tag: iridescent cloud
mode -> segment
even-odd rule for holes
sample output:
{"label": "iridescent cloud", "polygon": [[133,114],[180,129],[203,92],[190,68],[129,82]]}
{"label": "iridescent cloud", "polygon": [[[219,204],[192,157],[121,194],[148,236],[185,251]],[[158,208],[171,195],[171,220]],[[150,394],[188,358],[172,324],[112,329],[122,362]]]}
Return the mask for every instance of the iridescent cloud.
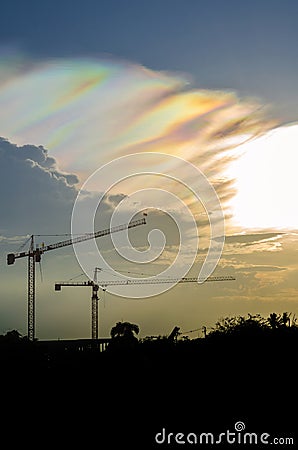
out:
{"label": "iridescent cloud", "polygon": [[[0,58],[0,134],[19,145],[30,143],[44,146],[59,163],[61,170],[76,173],[80,178],[81,183],[99,167],[117,157],[138,152],[161,152],[181,157],[194,164],[213,182],[221,200],[225,202],[232,194],[231,186],[224,177],[222,170],[235,156],[226,151],[262,134],[272,127],[273,123],[266,118],[266,109],[256,102],[249,99],[241,99],[233,92],[195,89],[185,76],[150,70],[139,65],[111,59],[60,59],[36,62],[10,58]],[[185,200],[191,205],[191,198]]]}

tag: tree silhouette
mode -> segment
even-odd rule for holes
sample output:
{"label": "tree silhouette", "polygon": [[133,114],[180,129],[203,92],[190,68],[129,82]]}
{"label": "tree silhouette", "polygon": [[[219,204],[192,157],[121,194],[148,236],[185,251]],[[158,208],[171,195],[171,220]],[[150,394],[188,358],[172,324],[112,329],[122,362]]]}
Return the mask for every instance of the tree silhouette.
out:
{"label": "tree silhouette", "polygon": [[[291,313],[285,312],[284,311],[282,315],[274,313],[270,314],[267,320],[268,324],[271,328],[275,330],[280,328],[289,327],[291,326],[291,321],[290,316],[291,318]],[[292,326],[295,326],[295,321],[293,321]]]}
{"label": "tree silhouette", "polygon": [[111,328],[110,334],[112,338],[108,346],[108,350],[111,351],[122,354],[122,356],[126,355],[127,358],[127,352],[130,353],[135,350],[135,349],[138,344],[138,339],[136,336],[139,332],[139,326],[135,324],[128,322],[117,322],[115,326]]}
{"label": "tree silhouette", "polygon": [[290,326],[291,322],[290,318],[291,314],[290,312],[290,314],[287,312],[285,312],[282,314],[281,321],[284,326]]}
{"label": "tree silhouette", "polygon": [[272,329],[277,329],[279,327],[280,323],[280,317],[275,313],[271,313],[268,318],[267,320],[269,325]]}
{"label": "tree silhouette", "polygon": [[9,330],[11,331],[7,331],[3,338],[7,343],[14,343],[19,342],[23,339],[21,334],[16,330]]}
{"label": "tree silhouette", "polygon": [[133,324],[129,322],[117,322],[115,326],[111,329],[110,336],[111,334],[112,339],[117,338],[131,339],[135,339],[135,334],[139,334],[139,326],[135,324]]}
{"label": "tree silhouette", "polygon": [[248,314],[247,318],[244,316],[226,317],[221,319],[215,324],[215,328],[209,333],[208,337],[221,336],[236,336],[234,335],[246,337],[251,336],[258,335],[266,329],[266,320],[262,316],[258,314],[254,315]]}

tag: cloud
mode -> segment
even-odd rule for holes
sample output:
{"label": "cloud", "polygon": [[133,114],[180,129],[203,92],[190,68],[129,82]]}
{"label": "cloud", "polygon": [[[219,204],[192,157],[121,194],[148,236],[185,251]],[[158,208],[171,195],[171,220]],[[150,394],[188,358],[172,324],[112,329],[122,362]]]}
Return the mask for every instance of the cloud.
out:
{"label": "cloud", "polygon": [[[71,214],[78,192],[76,185],[78,181],[78,176],[60,170],[56,159],[50,156],[47,150],[42,146],[27,145],[19,146],[10,142],[4,138],[0,138],[0,206],[2,212],[0,226],[0,240],[1,244],[23,242],[32,234],[62,234],[70,232]],[[107,193],[101,204],[101,215],[98,225],[98,229],[107,228],[115,205],[125,197],[121,194],[111,196]],[[84,210],[88,209],[98,198],[98,194],[86,192],[83,198]]]}
{"label": "cloud", "polygon": [[59,171],[56,160],[48,155],[47,151],[41,146],[28,145],[18,146],[0,137],[0,165],[1,169],[0,186],[0,201],[1,209],[4,213],[1,217],[1,230],[5,230],[5,234],[29,234],[41,232],[48,233],[68,231],[71,209],[77,193],[73,185],[78,181],[76,176]]}
{"label": "cloud", "polygon": [[258,252],[278,252],[282,250],[282,240],[287,237],[287,233],[279,232],[256,232],[254,233],[245,233],[229,235],[225,236],[225,248],[224,253],[231,258],[235,255],[245,255],[254,254]]}
{"label": "cloud", "polygon": [[[1,217],[0,232],[1,230],[0,241],[2,248],[12,251],[25,242],[30,235],[64,234],[70,232],[71,217],[78,191],[75,186],[68,181],[77,181],[76,175],[60,171],[56,159],[50,156],[44,147],[31,145],[18,146],[1,137],[0,142],[0,165],[1,169],[0,186],[0,202],[1,210],[6,212]],[[179,230],[173,220],[166,214],[158,210],[154,210],[149,213],[147,230],[134,229],[130,234],[131,245],[141,251],[146,249],[148,232],[157,228],[164,233],[166,240],[165,250],[157,265],[167,265],[175,259],[179,246]],[[123,200],[128,200],[127,208],[135,206],[129,204],[129,197],[116,191],[108,192],[103,198],[94,220],[94,231],[109,228],[112,215],[116,208]],[[97,207],[100,196],[98,192],[89,192],[85,191],[80,198],[82,222],[82,233],[89,230],[84,229],[84,218],[89,211]],[[99,243],[101,251],[110,256],[114,265],[120,262],[110,237],[106,237]],[[191,252],[195,236],[192,236],[187,220],[178,212],[180,219],[179,225],[183,224],[185,231],[191,233],[186,242],[188,246],[184,253],[184,258],[181,264],[186,262],[187,254]],[[126,223],[126,209],[120,212],[119,223]],[[54,242],[65,239],[53,236],[52,238],[40,237],[41,241],[45,240]],[[158,244],[154,243],[154,248]]]}
{"label": "cloud", "polygon": [[285,267],[274,265],[269,265],[254,264],[246,263],[238,259],[231,260],[227,258],[222,258],[220,265],[222,267],[226,270],[232,270],[236,273],[242,273],[265,272],[277,272],[287,270],[287,268]]}
{"label": "cloud", "polygon": [[[25,60],[20,68],[10,68],[0,84],[0,133],[19,144],[30,142],[43,144],[59,162],[65,172],[74,172],[79,175],[81,183],[99,167],[115,158],[137,152],[160,152],[181,157],[200,168],[216,188],[222,202],[226,203],[234,191],[222,176],[223,168],[236,157],[226,152],[244,142],[263,134],[275,124],[267,118],[266,107],[251,99],[238,97],[234,91],[204,90],[190,84],[189,78],[180,74],[154,71],[140,65],[114,59],[80,58],[33,61]],[[69,184],[75,181],[68,176],[67,180]],[[5,72],[9,63],[5,60]],[[0,70],[3,65],[0,56]],[[15,64],[13,58],[9,64]],[[162,187],[160,179],[157,184]]]}
{"label": "cloud", "polygon": [[62,179],[69,185],[73,185],[79,182],[77,175],[64,173],[58,169],[56,160],[48,155],[48,151],[42,146],[38,146],[26,144],[27,145],[19,146],[13,144],[6,139],[0,136],[0,148],[1,156],[3,163],[6,159],[10,159],[11,161],[28,162],[33,166],[36,166],[42,169],[58,179]]}
{"label": "cloud", "polygon": [[29,235],[15,236],[8,237],[6,236],[1,236],[0,234],[0,243],[7,243],[20,244],[24,243],[25,240],[29,240],[30,236]]}
{"label": "cloud", "polygon": [[274,240],[281,237],[284,233],[276,232],[270,232],[266,233],[257,233],[241,234],[229,235],[225,237],[226,244],[227,243],[236,244],[249,245],[256,244],[254,243],[261,242],[267,242],[270,240]]}

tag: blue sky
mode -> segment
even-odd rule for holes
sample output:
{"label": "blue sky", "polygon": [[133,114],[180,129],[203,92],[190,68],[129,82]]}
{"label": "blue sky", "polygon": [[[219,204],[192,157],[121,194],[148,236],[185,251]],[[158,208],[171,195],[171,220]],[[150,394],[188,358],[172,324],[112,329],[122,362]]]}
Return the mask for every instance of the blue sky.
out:
{"label": "blue sky", "polygon": [[[200,169],[215,187],[226,213],[227,235],[224,253],[216,271],[220,274],[236,276],[236,283],[229,284],[177,287],[166,293],[138,303],[108,293],[100,315],[100,335],[106,336],[113,325],[121,319],[139,323],[143,335],[165,334],[178,324],[183,330],[212,325],[222,315],[292,311],[298,315],[297,216],[294,212],[297,183],[293,168],[297,167],[298,69],[298,3],[293,0],[233,1],[153,0],[17,1],[1,2],[0,55],[0,205],[2,213],[0,226],[1,274],[2,284],[0,332],[15,328],[26,334],[26,261],[19,260],[13,267],[6,267],[6,252],[17,250],[29,234],[65,233],[70,231],[71,213],[78,190],[96,169],[116,158],[138,152],[162,152],[185,159]],[[89,293],[65,290],[59,295],[53,291],[54,282],[66,280],[82,272],[71,249],[43,256],[43,282],[38,278],[37,334],[41,338],[60,338],[90,337]],[[140,186],[137,181],[114,187],[103,203],[104,212],[98,227],[105,228],[118,201],[140,188],[161,186],[159,181],[142,178]],[[176,188],[164,182],[162,187],[180,195],[195,216],[203,237],[196,265],[200,265],[207,250],[208,231],[206,213],[184,191],[183,187]],[[166,268],[177,250],[176,234],[163,216],[155,212],[150,220],[151,230],[159,225],[169,236],[165,254],[154,267],[145,266],[149,274]],[[109,241],[103,241],[102,246],[109,261],[117,261]],[[87,186],[85,205],[91,202],[98,186]],[[144,236],[139,231],[133,234],[137,248],[144,249]],[[243,148],[247,156],[233,164],[234,155],[240,156]],[[133,270],[134,266],[120,260],[120,267]],[[262,138],[248,143],[240,146],[247,138]],[[189,223],[182,218],[185,225],[190,238]],[[193,277],[199,272],[194,266]]]}
{"label": "blue sky", "polygon": [[241,95],[259,96],[267,102],[279,104],[279,108],[275,107],[276,114],[281,114],[283,120],[288,121],[297,117],[297,105],[291,94],[297,90],[297,74],[298,66],[297,49],[298,31],[296,25],[298,13],[298,3],[292,0],[236,1],[165,0],[148,2],[131,0],[127,1],[103,0],[38,2],[38,1],[17,2],[13,1],[2,2],[1,9],[2,23],[0,33],[1,44],[10,48],[15,48],[37,58],[62,56],[66,57],[107,54],[114,57],[136,62],[156,70],[179,71],[190,74],[200,87],[216,89],[231,89],[239,91]]}

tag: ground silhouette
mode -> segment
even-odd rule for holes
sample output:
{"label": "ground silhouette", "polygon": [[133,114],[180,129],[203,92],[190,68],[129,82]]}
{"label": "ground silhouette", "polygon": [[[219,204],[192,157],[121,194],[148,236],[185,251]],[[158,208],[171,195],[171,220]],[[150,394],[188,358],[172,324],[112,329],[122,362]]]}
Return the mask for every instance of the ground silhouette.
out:
{"label": "ground silhouette", "polygon": [[[253,431],[293,436],[297,428],[294,408],[297,377],[298,326],[290,313],[279,314],[272,313],[266,318],[259,315],[238,316],[221,318],[204,338],[191,339],[179,337],[179,327],[176,327],[176,338],[170,335],[138,339],[139,326],[128,322],[119,322],[111,329],[111,339],[106,350],[102,352],[93,346],[66,348],[61,340],[54,343],[38,341],[31,342],[13,329],[0,337],[1,372],[7,379],[1,383],[12,393],[36,411],[43,411],[44,416],[53,407],[55,412],[55,430],[63,434],[68,419],[72,430],[71,436],[85,437],[85,445],[91,434],[84,435],[83,430],[98,429],[98,442],[106,442],[102,449],[115,448],[119,444],[141,449],[162,447],[154,442],[154,435],[164,428],[174,432],[219,431],[233,428],[235,422],[242,421]],[[48,418],[42,426],[53,424]],[[21,420],[25,423],[30,415]]]}

